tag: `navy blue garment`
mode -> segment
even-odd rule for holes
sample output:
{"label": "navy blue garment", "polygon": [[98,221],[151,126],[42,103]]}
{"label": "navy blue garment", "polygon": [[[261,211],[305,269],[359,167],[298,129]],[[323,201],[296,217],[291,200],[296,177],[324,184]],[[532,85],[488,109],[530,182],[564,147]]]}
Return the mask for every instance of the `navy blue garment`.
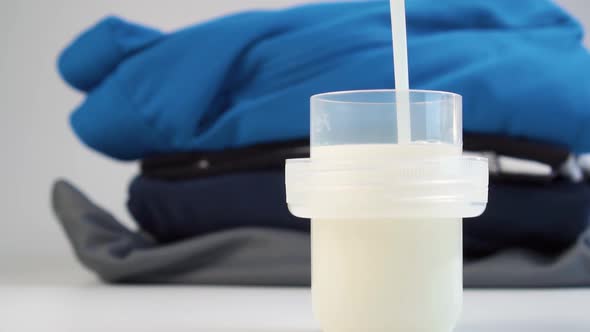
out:
{"label": "navy blue garment", "polygon": [[468,258],[476,258],[492,254],[507,248],[527,248],[537,252],[550,254],[562,251],[573,245],[579,237],[590,225],[590,185],[583,183],[558,182],[544,184],[524,183],[490,183],[487,211],[481,216],[473,219],[466,219],[464,225],[464,243],[465,253]]}
{"label": "navy blue garment", "polygon": [[233,174],[181,181],[168,181],[148,178],[140,176],[134,179],[129,189],[128,209],[142,229],[146,231],[162,242],[171,242],[223,230],[242,227],[261,227],[309,231],[309,222],[295,217],[288,211],[285,199],[285,183],[284,170],[276,170]]}
{"label": "navy blue garment", "polygon": [[[71,116],[71,124],[82,141],[94,149],[117,159],[131,160],[157,154],[202,150],[217,150],[309,137],[309,96],[329,91],[394,88],[389,7],[387,0],[307,5],[285,10],[247,12],[220,18],[171,33],[165,33],[113,17],[105,19],[78,37],[59,57],[59,72],[68,83],[86,94],[86,99]],[[464,96],[464,126],[467,131],[508,135],[561,144],[575,152],[590,152],[590,54],[582,45],[583,33],[579,23],[550,0],[412,0],[407,5],[410,75],[412,88],[453,91]]]}
{"label": "navy blue garment", "polygon": [[[284,170],[256,171],[178,181],[155,180],[142,176],[135,178],[130,187],[128,207],[140,227],[162,242],[170,242],[216,231],[245,227],[261,227],[308,231],[309,223],[290,214],[285,202]],[[549,185],[496,183],[491,186],[487,210],[481,217],[465,220],[465,255],[470,258],[485,256],[512,247],[526,248],[541,252],[558,252],[572,245],[587,227],[590,214],[590,186],[586,184],[554,183]]]}

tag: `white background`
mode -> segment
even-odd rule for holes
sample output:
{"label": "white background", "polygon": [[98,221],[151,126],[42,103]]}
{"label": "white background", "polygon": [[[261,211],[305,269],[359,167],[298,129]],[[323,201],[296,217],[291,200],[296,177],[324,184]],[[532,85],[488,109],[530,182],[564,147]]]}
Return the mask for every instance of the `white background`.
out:
{"label": "white background", "polygon": [[[51,183],[58,177],[66,177],[76,183],[95,200],[126,222],[130,220],[125,209],[127,183],[136,171],[136,165],[118,163],[96,154],[82,146],[72,134],[68,124],[68,114],[81,100],[81,96],[66,87],[59,78],[55,69],[55,59],[61,49],[81,30],[108,14],[118,14],[129,19],[154,25],[167,30],[176,28],[228,12],[257,7],[278,7],[305,1],[289,0],[159,0],[97,0],[93,1],[75,0],[0,0],[0,115],[0,263],[0,276],[28,263],[41,260],[59,268],[77,269],[67,243],[50,209],[49,194]],[[563,4],[590,27],[590,0],[558,0]]]}

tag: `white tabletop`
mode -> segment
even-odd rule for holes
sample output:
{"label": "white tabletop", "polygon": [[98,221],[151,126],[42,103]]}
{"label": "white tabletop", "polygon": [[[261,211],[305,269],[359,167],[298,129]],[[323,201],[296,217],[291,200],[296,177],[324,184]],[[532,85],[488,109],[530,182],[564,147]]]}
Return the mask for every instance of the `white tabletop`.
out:
{"label": "white tabletop", "polygon": [[[97,331],[155,331],[178,332],[193,331],[234,332],[315,332],[320,330],[312,317],[309,290],[300,288],[260,288],[202,287],[106,286],[96,282],[35,284],[30,282],[22,283],[9,282],[5,280],[0,285],[0,331]],[[590,290],[574,290],[500,291],[466,291],[464,313],[458,332],[590,332]]]}

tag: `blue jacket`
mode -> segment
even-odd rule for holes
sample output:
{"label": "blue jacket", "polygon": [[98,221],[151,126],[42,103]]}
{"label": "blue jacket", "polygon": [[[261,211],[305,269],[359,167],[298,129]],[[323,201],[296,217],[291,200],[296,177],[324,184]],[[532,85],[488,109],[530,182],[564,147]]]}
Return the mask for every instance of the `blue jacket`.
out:
{"label": "blue jacket", "polygon": [[[297,138],[307,137],[309,130],[309,97],[317,93],[341,90],[394,88],[388,1],[305,5],[285,10],[247,12],[221,18],[171,33],[166,33],[111,17],[100,22],[77,38],[59,57],[59,71],[69,84],[87,94],[86,100],[72,113],[71,123],[79,138],[92,148],[117,159],[131,160],[154,154],[196,150],[213,150]],[[464,95],[464,128],[469,131],[510,135],[562,144],[577,152],[590,152],[590,54],[582,45],[582,28],[572,17],[548,0],[413,0],[407,2],[411,87],[416,88],[452,91]]]}

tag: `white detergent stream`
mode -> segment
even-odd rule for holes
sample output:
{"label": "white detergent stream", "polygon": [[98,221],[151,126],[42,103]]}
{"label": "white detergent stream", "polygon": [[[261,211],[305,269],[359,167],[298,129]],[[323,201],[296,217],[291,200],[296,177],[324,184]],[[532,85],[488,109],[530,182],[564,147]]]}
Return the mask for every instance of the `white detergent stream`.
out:
{"label": "white detergent stream", "polygon": [[[450,332],[460,316],[462,297],[462,218],[444,220],[391,218],[382,220],[355,218],[339,220],[312,218],[311,242],[312,246],[312,288],[314,312],[325,332]],[[312,157],[315,162],[326,163],[341,160],[372,160],[377,161],[394,156],[400,160],[457,156],[461,153],[460,147],[441,144],[413,144],[410,119],[410,99],[405,11],[405,0],[391,0],[391,10],[395,76],[398,144],[381,144],[312,146]],[[330,196],[320,198],[331,206],[331,198],[338,202],[340,191],[334,191]],[[393,198],[407,194],[403,189],[398,192],[388,192]],[[392,179],[384,178],[385,182]]]}
{"label": "white detergent stream", "polygon": [[407,44],[406,19],[405,0],[390,0],[392,29],[394,61],[394,70],[396,93],[398,144],[403,144],[411,142],[410,101],[410,95]]}

